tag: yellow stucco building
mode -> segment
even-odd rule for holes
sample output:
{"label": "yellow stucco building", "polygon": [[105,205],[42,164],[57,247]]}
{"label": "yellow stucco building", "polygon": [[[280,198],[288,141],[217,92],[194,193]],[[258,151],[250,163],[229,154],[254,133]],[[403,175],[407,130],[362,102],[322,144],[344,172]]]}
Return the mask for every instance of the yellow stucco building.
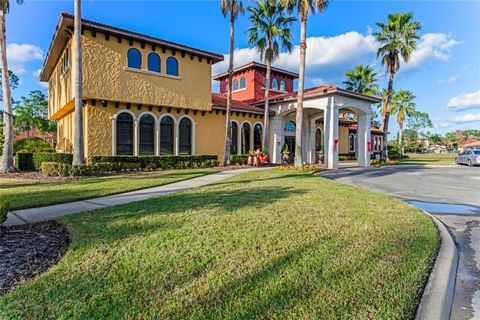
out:
{"label": "yellow stucco building", "polygon": [[[223,154],[225,139],[226,93],[212,94],[212,65],[223,60],[223,55],[183,45],[83,19],[82,24],[82,52],[85,156],[101,155]],[[73,57],[76,49],[72,42],[73,16],[62,12],[39,79],[48,83],[48,105],[49,117],[58,122],[58,152],[71,152],[73,148],[74,116],[74,76],[72,71],[75,67]],[[261,147],[263,124],[263,102],[246,98],[241,101],[235,99],[232,109],[232,153],[242,154]],[[296,74],[289,72],[278,69],[278,89],[275,97],[277,102],[287,101],[288,94],[295,94],[290,83]],[[254,68],[261,76],[264,65],[256,64],[236,70],[240,82],[234,90],[240,92],[250,86],[240,75]],[[287,141],[275,141],[277,134],[273,131],[268,133],[271,141],[269,151],[276,154],[280,152],[278,145]],[[373,97],[349,94],[349,99],[356,99],[367,105],[376,101]],[[348,95],[346,90],[326,90],[323,95]],[[348,127],[340,130],[340,140],[348,140],[349,131],[356,131]],[[265,88],[256,84],[255,95],[264,93]],[[316,149],[326,138],[315,133],[318,139]],[[277,117],[276,106],[272,104],[272,121]],[[341,142],[340,147],[347,152],[349,142]],[[318,118],[316,123],[319,127],[323,120]],[[277,129],[281,130],[286,123],[281,123]],[[338,147],[333,151],[338,154]],[[216,80],[223,80],[217,76]]]}

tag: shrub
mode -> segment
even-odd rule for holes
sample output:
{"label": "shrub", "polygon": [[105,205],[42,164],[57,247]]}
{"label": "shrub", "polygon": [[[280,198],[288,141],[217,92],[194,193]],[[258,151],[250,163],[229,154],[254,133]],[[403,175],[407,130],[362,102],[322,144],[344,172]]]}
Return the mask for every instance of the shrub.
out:
{"label": "shrub", "polygon": [[14,146],[13,146],[15,154],[19,152],[28,152],[32,153],[45,152],[54,152],[53,148],[51,147],[50,143],[47,142],[39,138],[35,137],[31,138],[29,138],[23,139],[19,141],[14,142]]}
{"label": "shrub", "polygon": [[234,165],[247,165],[248,163],[248,159],[249,155],[231,155],[230,158],[230,163]]}
{"label": "shrub", "polygon": [[9,201],[5,199],[0,199],[0,224],[1,224],[6,221],[10,205]]}
{"label": "shrub", "polygon": [[33,156],[34,169],[38,171],[39,170],[41,170],[42,166],[42,162],[53,162],[67,164],[71,164],[73,160],[73,154],[65,153],[45,153],[41,152],[43,153],[34,153]]}
{"label": "shrub", "polygon": [[33,158],[33,154],[29,152],[17,152],[16,157],[16,162],[18,170],[23,171],[31,171],[35,170],[35,168]]}
{"label": "shrub", "polygon": [[355,160],[357,159],[355,155],[353,154],[339,154],[338,157],[339,161],[346,161]]}
{"label": "shrub", "polygon": [[[89,160],[89,165],[94,165],[100,163],[111,163],[116,164],[120,163],[127,164],[134,164],[134,166],[138,166],[138,169],[145,169],[149,170],[156,169],[174,169],[193,168],[217,166],[219,162],[218,160],[218,156],[214,155],[181,155],[177,156],[170,155],[166,156],[92,156]],[[128,168],[124,167],[125,170],[133,170],[137,167],[132,167]]]}
{"label": "shrub", "polygon": [[70,176],[72,170],[72,166],[70,164],[54,162],[42,162],[41,167],[42,174],[46,176]]}

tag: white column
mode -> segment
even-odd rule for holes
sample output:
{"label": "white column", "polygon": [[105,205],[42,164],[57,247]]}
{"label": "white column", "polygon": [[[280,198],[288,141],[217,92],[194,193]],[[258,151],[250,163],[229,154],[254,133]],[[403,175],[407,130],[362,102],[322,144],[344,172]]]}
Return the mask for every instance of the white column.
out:
{"label": "white column", "polygon": [[368,150],[368,142],[371,141],[370,118],[370,114],[363,114],[358,116],[357,140],[358,146],[358,165],[361,167],[370,167],[370,153]]}
{"label": "white column", "polygon": [[196,127],[197,123],[193,121],[192,122],[192,126],[191,149],[191,154],[194,155],[196,154]]}
{"label": "white column", "polygon": [[134,120],[134,146],[133,146],[134,151],[134,155],[137,156],[139,155],[139,135],[140,137],[139,130],[139,122],[138,120]]}
{"label": "white column", "polygon": [[[334,106],[332,98],[332,102],[327,107],[325,111],[325,140],[326,144],[325,149],[325,163],[327,169],[338,169],[338,120],[339,113],[338,109]],[[335,145],[335,141],[337,142]]]}
{"label": "white column", "polygon": [[116,144],[117,146],[116,139],[116,118],[113,117],[111,120],[112,120],[112,154],[113,156],[116,155]]}
{"label": "white column", "polygon": [[160,123],[159,121],[155,121],[155,155],[158,156],[160,155]]}
{"label": "white column", "polygon": [[237,154],[240,155],[241,155],[242,151],[242,145],[241,141],[242,135],[242,124],[239,124],[237,128],[237,146],[238,146],[237,150]]}
{"label": "white column", "polygon": [[317,153],[315,142],[317,141],[315,140],[316,134],[316,119],[312,119],[310,122],[310,152],[309,163],[311,164],[315,164],[315,159],[316,151]]}
{"label": "white column", "polygon": [[179,123],[176,121],[174,125],[174,155],[179,155]]}

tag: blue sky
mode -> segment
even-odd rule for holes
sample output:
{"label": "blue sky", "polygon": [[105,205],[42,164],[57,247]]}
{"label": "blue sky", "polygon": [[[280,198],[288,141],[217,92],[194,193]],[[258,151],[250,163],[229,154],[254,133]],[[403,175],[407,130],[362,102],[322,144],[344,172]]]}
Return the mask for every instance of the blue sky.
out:
{"label": "blue sky", "polygon": [[[382,67],[375,57],[375,52],[378,45],[371,33],[376,30],[375,22],[386,20],[387,14],[402,11],[413,11],[415,19],[422,23],[421,37],[417,50],[408,64],[404,64],[395,81],[395,89],[411,90],[416,96],[417,109],[429,113],[436,126],[430,132],[444,133],[458,129],[480,129],[480,35],[480,1],[339,1],[332,1],[324,15],[309,16],[307,32],[308,42],[306,87],[324,84],[341,86],[345,71],[359,63],[372,64],[378,70],[382,86],[386,86],[386,78]],[[228,22],[224,19],[219,8],[219,0],[183,1],[117,1],[83,0],[83,16],[88,19],[204,49],[226,54],[229,46]],[[14,70],[21,79],[21,85],[12,92],[16,101],[31,90],[38,89],[46,91],[45,86],[39,83],[37,77],[52,38],[60,12],[73,12],[73,1],[41,1],[27,0],[20,6],[13,3],[7,19],[7,39],[10,69]],[[248,48],[247,39],[243,31],[248,28],[248,15],[239,18],[236,27],[236,64],[240,65],[258,58],[254,49]],[[298,69],[298,48],[294,48],[292,53],[283,53],[274,65],[295,71]],[[225,71],[227,61],[214,65],[214,73]],[[293,29],[295,46],[299,41],[299,27],[296,23]],[[391,133],[396,133],[397,127],[393,119]]]}

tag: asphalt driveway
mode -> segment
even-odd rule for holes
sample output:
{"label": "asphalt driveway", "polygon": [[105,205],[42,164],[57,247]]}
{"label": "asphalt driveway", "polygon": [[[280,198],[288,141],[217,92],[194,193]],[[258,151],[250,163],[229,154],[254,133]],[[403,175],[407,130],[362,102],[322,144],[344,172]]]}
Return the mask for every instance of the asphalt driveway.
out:
{"label": "asphalt driveway", "polygon": [[318,176],[357,186],[397,197],[432,213],[445,224],[453,236],[458,247],[460,256],[451,316],[451,320],[464,320],[471,319],[480,320],[480,167],[462,167],[389,166],[381,168],[353,168],[334,171],[320,172]]}

